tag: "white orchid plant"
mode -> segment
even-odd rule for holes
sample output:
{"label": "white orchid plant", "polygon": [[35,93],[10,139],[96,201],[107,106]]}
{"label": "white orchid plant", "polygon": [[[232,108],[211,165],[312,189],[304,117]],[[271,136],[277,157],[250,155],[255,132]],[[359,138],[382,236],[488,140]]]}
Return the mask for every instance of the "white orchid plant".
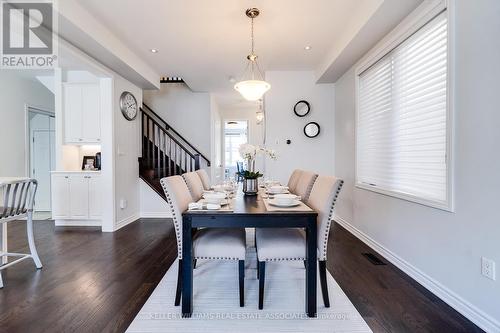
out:
{"label": "white orchid plant", "polygon": [[246,179],[255,179],[263,176],[259,171],[255,172],[255,159],[257,155],[265,155],[270,157],[271,159],[276,160],[277,158],[276,152],[274,150],[249,144],[241,144],[239,148],[239,152],[242,157],[248,162],[248,166],[249,170],[242,171],[240,175]]}

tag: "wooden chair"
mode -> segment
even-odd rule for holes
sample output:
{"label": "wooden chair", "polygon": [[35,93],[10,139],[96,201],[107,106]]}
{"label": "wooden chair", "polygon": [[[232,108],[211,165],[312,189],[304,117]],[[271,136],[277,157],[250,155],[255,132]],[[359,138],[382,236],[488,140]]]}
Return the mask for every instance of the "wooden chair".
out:
{"label": "wooden chair", "polygon": [[[237,260],[239,273],[239,286],[240,306],[244,307],[244,279],[245,267],[246,239],[245,230],[240,228],[230,229],[222,229],[204,228],[194,233],[193,250],[193,257],[195,260],[200,259],[225,260]],[[171,211],[177,240],[178,258],[178,276],[175,300],[175,306],[179,306],[182,290],[182,213],[187,210],[192,198],[188,188],[185,182],[181,176],[172,176],[161,179],[160,181],[165,193],[167,202]]]}
{"label": "wooden chair", "polygon": [[33,212],[34,200],[38,184],[36,180],[32,179],[27,179],[23,180],[17,180],[9,182],[3,182],[0,189],[3,190],[3,205],[0,209],[0,224],[6,223],[11,221],[20,220],[27,217],[27,235],[30,254],[5,252],[0,254],[1,257],[19,257],[19,258],[4,265],[0,266],[0,288],[3,288],[3,283],[1,271],[26,259],[32,258],[37,269],[41,269],[42,265],[37,252],[34,240],[33,231]]}
{"label": "wooden chair", "polygon": [[241,172],[245,171],[244,170],[243,162],[241,161],[237,161],[239,162],[236,162],[237,167],[237,171],[235,176],[236,180],[238,183],[242,181],[243,181],[243,177],[241,176]]}
{"label": "wooden chair", "polygon": [[[263,308],[265,276],[265,264],[269,261],[306,261],[306,243],[305,232],[300,229],[272,229],[260,228],[256,230],[258,266],[259,290],[259,309]],[[313,186],[308,203],[311,208],[318,212],[318,247],[319,275],[325,308],[330,306],[329,299],[326,273],[327,253],[327,246],[334,206],[339,193],[343,184],[343,180],[334,177],[324,176],[318,176]]]}

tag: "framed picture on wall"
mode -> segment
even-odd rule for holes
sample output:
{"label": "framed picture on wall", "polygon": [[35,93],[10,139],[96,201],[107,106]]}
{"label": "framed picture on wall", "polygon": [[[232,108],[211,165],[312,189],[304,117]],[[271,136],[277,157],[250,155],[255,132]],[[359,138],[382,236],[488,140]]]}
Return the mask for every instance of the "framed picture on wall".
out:
{"label": "framed picture on wall", "polygon": [[95,156],[84,156],[82,162],[82,170],[91,170],[95,169]]}

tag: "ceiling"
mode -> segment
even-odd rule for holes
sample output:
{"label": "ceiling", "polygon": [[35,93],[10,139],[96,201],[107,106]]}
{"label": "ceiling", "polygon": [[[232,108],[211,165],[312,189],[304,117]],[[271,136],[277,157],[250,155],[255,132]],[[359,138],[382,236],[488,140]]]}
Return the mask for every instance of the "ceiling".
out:
{"label": "ceiling", "polygon": [[[244,14],[245,8],[258,7],[262,14],[255,20],[256,51],[263,71],[274,70],[318,70],[321,64],[327,62],[332,49],[337,49],[348,42],[380,6],[384,0],[209,0],[141,0],[76,0],[84,7],[160,75],[182,77],[192,90],[215,93],[223,104],[238,104],[242,100],[233,89],[229,77],[239,80],[245,67],[245,59],[250,47],[250,21]],[[159,49],[159,53],[150,53],[151,48]],[[304,46],[310,46],[312,50],[306,51]]]}

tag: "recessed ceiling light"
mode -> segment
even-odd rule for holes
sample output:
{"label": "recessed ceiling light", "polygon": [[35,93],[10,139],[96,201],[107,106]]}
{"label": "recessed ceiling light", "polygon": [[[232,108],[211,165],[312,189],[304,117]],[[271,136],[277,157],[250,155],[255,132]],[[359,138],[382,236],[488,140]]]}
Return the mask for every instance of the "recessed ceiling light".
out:
{"label": "recessed ceiling light", "polygon": [[311,50],[311,46],[307,45],[309,46],[305,46],[304,49],[307,50]]}
{"label": "recessed ceiling light", "polygon": [[158,49],[153,49],[155,48],[151,49],[150,48],[150,52],[154,53],[158,53]]}

